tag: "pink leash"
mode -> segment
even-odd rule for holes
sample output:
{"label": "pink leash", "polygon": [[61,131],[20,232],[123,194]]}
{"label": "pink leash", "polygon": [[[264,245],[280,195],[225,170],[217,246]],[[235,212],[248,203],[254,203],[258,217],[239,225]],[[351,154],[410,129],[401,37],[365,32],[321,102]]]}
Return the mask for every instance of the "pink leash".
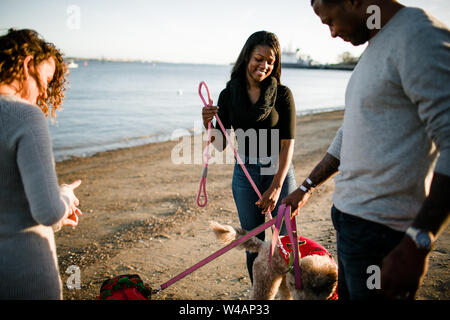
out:
{"label": "pink leash", "polygon": [[[205,154],[205,163],[201,179],[198,193],[197,198],[197,203],[200,207],[204,207],[207,203],[206,182],[207,171],[208,167],[209,155],[209,148],[211,136],[211,120],[208,124],[207,142]],[[215,117],[229,145],[233,150],[235,156],[239,164],[257,195],[258,195],[259,199],[262,199],[262,195],[254,182],[240,157],[233,145],[232,141],[222,123],[217,113],[216,112]],[[204,107],[208,107],[212,106],[213,102],[211,98],[210,92],[208,87],[205,81],[201,81],[199,85],[198,92],[201,99],[203,101]],[[281,244],[279,237],[279,228],[281,228],[282,220],[281,218],[278,227],[278,231],[275,236],[275,232],[277,228],[272,225],[273,238],[272,239],[272,247],[274,247],[277,242],[280,246]],[[202,89],[203,85],[207,91],[208,104],[202,94]],[[296,233],[296,229],[295,220],[293,223],[290,219],[286,219],[286,226],[292,224]],[[202,192],[204,196],[205,201],[202,205],[199,200]],[[274,219],[269,211],[268,216],[269,220]],[[295,242],[297,247],[298,245],[297,240]]]}
{"label": "pink leash", "polygon": [[[279,208],[277,217],[273,218],[271,213],[267,213],[270,220],[254,229],[242,237],[234,241],[171,279],[163,284],[157,289],[152,292],[157,293],[161,291],[208,263],[240,244],[263,231],[271,226],[273,232],[270,259],[272,264],[272,255],[277,242],[280,243],[279,238],[279,234],[283,219],[285,220],[289,237],[293,246],[294,258],[294,265],[296,284],[297,289],[301,289],[301,284],[299,262],[299,255],[296,226],[295,222],[291,218],[291,213],[290,206],[286,207],[283,203]],[[207,205],[206,185],[207,169],[208,169],[209,151],[211,124],[211,120],[208,124],[208,137],[205,155],[205,164],[200,182],[200,185],[197,197],[197,203],[201,208]],[[247,170],[233,145],[231,140],[217,114],[216,113],[215,117],[230,146],[233,150],[237,160],[259,198],[262,199],[262,196]],[[209,89],[205,82],[201,81],[199,87],[199,95],[203,102],[205,107],[212,106],[212,101]],[[208,99],[208,104],[201,93],[202,85],[206,88]],[[204,203],[200,203],[200,199],[202,192],[204,197]]]}
{"label": "pink leash", "polygon": [[[163,284],[157,289],[153,290],[152,293],[158,293],[203,266],[230,250],[270,227],[276,224],[275,232],[273,238],[274,240],[278,236],[280,227],[283,219],[287,222],[292,221],[290,215],[291,214],[289,205],[287,208],[284,204],[279,206],[278,216],[268,221],[249,232],[242,237],[236,240],[207,257]],[[290,239],[294,247],[293,249],[294,255],[294,265],[296,284],[296,288],[301,289],[300,275],[298,245],[295,227],[295,222],[292,227],[290,223],[286,223]],[[272,239],[272,245],[270,257],[270,261],[272,262],[272,256],[275,242]]]}
{"label": "pink leash", "polygon": [[300,254],[295,219],[291,217],[291,207],[281,204],[279,207],[279,211],[277,216],[275,219],[277,220],[272,237],[271,247],[270,254],[270,262],[272,266],[272,258],[273,254],[279,234],[283,219],[286,221],[286,226],[288,233],[289,238],[293,247],[292,252],[294,256],[294,272],[296,284],[296,289],[301,289],[300,264]]}
{"label": "pink leash", "polygon": [[[206,187],[206,178],[208,165],[209,155],[209,148],[211,133],[211,120],[208,124],[208,138],[206,147],[205,164],[203,171],[202,177],[200,183],[199,191],[197,197],[197,203],[200,207],[204,207],[207,202]],[[215,117],[218,123],[230,146],[233,150],[236,158],[241,167],[252,186],[255,191],[260,199],[262,199],[262,196],[256,185],[252,179],[246,168],[233,145],[231,140],[218,115],[216,113]],[[204,81],[200,82],[198,91],[201,99],[203,102],[205,107],[211,107],[213,102],[212,102],[209,89],[206,83]],[[206,103],[201,91],[203,85],[206,89],[209,103]],[[202,205],[199,201],[201,194],[202,192],[206,201]],[[269,212],[269,218],[272,218]]]}
{"label": "pink leash", "polygon": [[[211,120],[208,124],[206,149],[204,155],[205,159],[205,163],[200,182],[198,194],[196,199],[198,207],[205,207],[207,203],[206,182],[207,173],[208,169],[208,164],[210,156],[209,153],[209,149],[211,134]],[[205,107],[212,106],[213,102],[211,98],[209,89],[205,82],[201,82],[198,91],[201,98],[203,102]],[[203,84],[206,88],[208,99],[208,104],[205,100],[203,96],[201,90]],[[203,192],[204,201],[202,204],[200,201],[200,197]]]}
{"label": "pink leash", "polygon": [[245,235],[219,250],[199,262],[181,273],[160,286],[156,291],[157,292],[163,290],[179,280],[203,266],[225,253],[240,244],[244,242],[276,223],[276,218],[274,218],[254,229]]}

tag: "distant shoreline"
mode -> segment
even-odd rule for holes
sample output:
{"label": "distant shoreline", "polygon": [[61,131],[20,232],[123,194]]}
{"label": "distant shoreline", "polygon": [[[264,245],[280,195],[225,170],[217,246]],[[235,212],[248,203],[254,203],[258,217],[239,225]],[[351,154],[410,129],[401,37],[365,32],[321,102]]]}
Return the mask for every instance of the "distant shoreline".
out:
{"label": "distant shoreline", "polygon": [[[114,152],[119,150],[144,146],[162,143],[167,143],[171,142],[171,134],[167,133],[152,138],[144,137],[128,138],[121,142],[117,142],[108,146],[99,146],[97,151],[84,150],[72,155],[68,154],[66,155],[58,153],[58,150],[54,151],[55,162],[58,163],[84,158],[90,158],[95,156],[100,153],[107,152]],[[344,111],[344,107],[337,107],[335,108],[327,108],[322,110],[318,109],[314,110],[307,110],[298,114],[296,118],[297,122],[308,117],[314,116],[319,117],[324,116],[327,114],[339,114]],[[191,136],[198,134],[192,129],[186,129]]]}
{"label": "distant shoreline", "polygon": [[353,71],[355,66],[355,65],[338,64],[328,65],[316,65],[306,66],[298,64],[283,64],[282,62],[282,68],[301,69],[308,69],[329,70],[334,70],[349,71]]}
{"label": "distant shoreline", "polygon": [[[235,63],[224,64],[226,63],[205,63],[183,62],[172,62],[155,60],[135,59],[104,58],[93,58],[71,57],[65,57],[65,61],[86,61],[109,62],[134,63],[163,64],[172,64],[195,65],[206,65],[221,66],[232,65]],[[282,68],[291,69],[310,69],[329,70],[333,70],[352,71],[356,65],[352,64],[331,64],[309,65],[303,65],[295,63],[282,63]]]}
{"label": "distant shoreline", "polygon": [[222,63],[206,63],[184,62],[172,62],[156,60],[136,59],[131,59],[109,58],[94,58],[72,57],[64,57],[64,60],[68,61],[72,60],[77,61],[87,61],[106,62],[110,62],[133,63],[146,63],[150,64],[154,63],[163,64],[174,64],[193,65],[197,65],[218,66],[226,66],[230,64]]}

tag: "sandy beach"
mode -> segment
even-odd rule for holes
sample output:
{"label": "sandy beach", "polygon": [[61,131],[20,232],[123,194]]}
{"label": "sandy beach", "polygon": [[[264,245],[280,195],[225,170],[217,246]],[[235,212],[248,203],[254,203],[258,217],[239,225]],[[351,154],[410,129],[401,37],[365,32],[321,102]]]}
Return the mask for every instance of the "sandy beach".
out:
{"label": "sandy beach", "polygon": [[[205,208],[199,208],[195,201],[202,169],[202,164],[174,164],[171,160],[171,152],[178,141],[169,141],[96,154],[88,158],[79,158],[57,163],[56,168],[60,183],[68,183],[81,178],[82,184],[77,190],[81,209],[84,213],[76,229],[66,228],[55,234],[65,299],[93,300],[98,296],[101,284],[105,279],[121,274],[139,274],[144,281],[155,288],[217,250],[221,247],[209,229],[209,221],[214,220],[224,224],[239,225],[231,188],[232,164],[212,164],[209,168],[207,184],[208,204]],[[151,298],[155,300],[183,299],[204,300],[228,300],[247,299],[250,283],[245,264],[245,252],[233,249]],[[297,182],[301,182],[325,153],[342,121],[343,111],[297,117],[295,151],[293,160]],[[335,233],[330,218],[334,182],[330,180],[316,191],[301,212],[298,221],[298,229],[301,234],[322,244],[336,257]],[[448,227],[440,237],[430,259],[429,269],[418,299],[450,299],[450,278],[449,263],[450,233]],[[69,276],[65,271],[73,264],[81,269],[81,289],[68,289],[66,282]]]}

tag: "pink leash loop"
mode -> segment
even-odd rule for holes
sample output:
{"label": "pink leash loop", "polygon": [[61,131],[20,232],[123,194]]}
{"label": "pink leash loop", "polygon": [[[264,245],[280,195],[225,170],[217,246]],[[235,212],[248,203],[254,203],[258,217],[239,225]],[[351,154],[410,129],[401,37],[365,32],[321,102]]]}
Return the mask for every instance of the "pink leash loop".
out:
{"label": "pink leash loop", "polygon": [[[209,89],[206,83],[207,82],[201,81],[199,85],[199,87],[198,92],[200,97],[203,102],[205,107],[212,106],[213,101],[212,101]],[[208,101],[207,103],[202,94],[202,86],[204,86],[206,90],[208,99]]]}
{"label": "pink leash loop", "polygon": [[294,271],[296,286],[296,288],[300,290],[301,288],[300,265],[300,261],[297,232],[295,221],[291,220],[291,209],[289,205],[289,208],[286,208],[285,215],[285,217],[287,229],[291,243],[293,248],[294,262]]}
{"label": "pink leash loop", "polygon": [[[262,199],[262,195],[251,177],[249,173],[242,160],[238,154],[236,149],[233,147],[233,143],[219,117],[216,112],[215,117],[228,143],[233,150],[235,156],[239,164],[251,185],[254,190],[260,199]],[[206,204],[206,175],[204,174],[201,179],[197,199],[197,203],[200,207],[204,207]],[[209,106],[213,104],[210,96],[210,92],[206,82],[202,81],[199,85],[199,95],[203,102],[205,107],[209,107],[205,100],[201,92],[202,85],[206,88],[208,96]],[[204,171],[207,169],[209,156],[210,133],[211,129],[211,121],[208,124],[208,139],[206,149],[207,154],[206,158]],[[199,204],[200,195],[203,189],[205,200],[204,204]],[[270,212],[268,214],[268,218],[271,219],[273,218]],[[274,231],[273,225],[271,230]]]}
{"label": "pink leash loop", "polygon": [[270,254],[270,263],[272,266],[272,258],[275,248],[279,234],[283,219],[285,220],[289,238],[293,247],[294,263],[294,270],[296,285],[296,289],[301,289],[300,264],[300,259],[298,245],[296,224],[294,218],[291,219],[291,207],[281,204],[279,207],[278,214],[276,218],[276,222],[275,227],[273,231]]}
{"label": "pink leash loop", "polygon": [[[216,113],[215,117],[228,143],[233,150],[236,158],[241,167],[252,186],[255,191],[260,199],[262,199],[262,195],[258,189],[244,165],[236,150],[233,146],[232,142],[218,115]],[[210,96],[210,92],[206,82],[202,81],[199,85],[199,95],[203,102],[205,107],[212,106],[212,101]],[[208,124],[208,139],[206,152],[207,152],[209,157],[210,132],[211,128],[211,121]],[[206,88],[208,97],[209,105],[206,102],[202,94],[201,89],[203,85]],[[269,212],[269,218],[272,218]],[[205,167],[209,164],[206,162]],[[202,178],[203,180],[203,175]]]}
{"label": "pink leash loop", "polygon": [[[205,153],[204,154],[205,159],[205,163],[204,167],[200,181],[199,188],[196,200],[199,207],[205,207],[207,203],[206,182],[207,173],[209,158],[210,158],[209,153],[209,149],[211,133],[211,120],[208,124],[208,135]],[[198,92],[200,97],[204,104],[204,107],[212,106],[213,102],[211,98],[209,88],[203,80],[199,85]],[[208,101],[207,103],[202,94],[202,85],[206,88]],[[200,201],[200,199],[203,194],[204,201],[202,204]]]}
{"label": "pink leash loop", "polygon": [[[233,147],[233,143],[219,117],[218,114],[215,114],[215,117],[228,143],[233,150],[235,156],[239,164],[251,185],[254,190],[260,199],[262,199],[262,195],[251,177],[249,173],[242,160],[238,154],[236,149]],[[212,104],[209,94],[209,90],[205,82],[203,80],[199,86],[199,92],[200,96],[206,107],[205,101],[201,93],[201,86],[204,85],[207,90],[208,94],[208,98],[211,104]],[[208,127],[208,132],[207,153],[209,149],[210,138],[210,128],[211,122],[209,122]],[[200,184],[200,188],[205,188],[206,180],[206,176],[204,179],[203,176]],[[270,212],[268,214],[268,218],[271,219],[273,218]],[[198,194],[197,200],[197,204],[200,206],[198,199],[200,198]],[[204,193],[206,199],[206,189]],[[205,167],[207,167],[207,163],[205,163]],[[274,230],[272,225],[272,231]],[[199,190],[200,195],[201,190]],[[203,206],[207,204],[205,203]],[[280,244],[279,240],[278,241]]]}
{"label": "pink leash loop", "polygon": [[[235,156],[238,161],[238,162],[252,186],[255,191],[260,199],[262,199],[262,194],[261,194],[246,168],[236,150],[233,146],[231,139],[225,129],[220,119],[216,113],[215,117],[230,146],[233,150]],[[269,212],[269,216],[270,220],[272,218],[270,213]]]}
{"label": "pink leash loop", "polygon": [[[207,203],[206,183],[207,170],[207,166],[206,164],[203,170],[202,177],[200,180],[199,189],[196,200],[199,207],[205,207]],[[204,202],[202,203],[201,204],[200,200],[203,193]]]}

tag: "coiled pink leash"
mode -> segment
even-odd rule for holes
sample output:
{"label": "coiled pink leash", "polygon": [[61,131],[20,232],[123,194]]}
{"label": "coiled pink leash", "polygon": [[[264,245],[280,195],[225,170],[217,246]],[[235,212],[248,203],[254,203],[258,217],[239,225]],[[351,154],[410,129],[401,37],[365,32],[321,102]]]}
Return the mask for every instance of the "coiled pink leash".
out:
{"label": "coiled pink leash", "polygon": [[[206,190],[206,178],[208,165],[209,155],[209,147],[211,135],[211,120],[208,124],[208,139],[206,147],[205,165],[200,183],[199,191],[197,198],[197,204],[202,207],[206,206],[207,201]],[[262,199],[262,195],[255,184],[234,147],[232,142],[218,115],[216,113],[214,117],[215,117],[228,143],[233,150],[235,156],[250,183],[260,199]],[[203,102],[205,107],[212,106],[212,101],[209,89],[206,82],[202,81],[199,85],[199,95]],[[201,91],[203,85],[206,89],[209,103],[206,102]],[[198,203],[202,192],[205,198],[205,202],[202,204]],[[269,218],[272,218],[269,212]]]}
{"label": "coiled pink leash", "polygon": [[[211,120],[208,124],[206,149],[204,154],[205,160],[205,164],[203,169],[202,176],[200,181],[198,193],[196,201],[199,207],[205,207],[207,203],[206,182],[207,175],[208,169],[208,164],[210,157],[209,153],[209,149],[211,134]],[[202,81],[199,86],[198,93],[204,104],[204,107],[211,107],[213,102],[211,98],[209,89],[205,82]],[[202,86],[206,87],[208,102],[206,102],[202,94]],[[199,201],[203,193],[204,201],[203,204]]]}
{"label": "coiled pink leash", "polygon": [[[197,197],[197,203],[200,207],[204,207],[207,202],[206,187],[206,178],[208,165],[209,155],[209,147],[211,135],[211,120],[208,124],[208,139],[206,147],[206,158],[205,165],[200,183],[199,190]],[[244,164],[233,145],[233,143],[221,121],[217,113],[213,116],[215,117],[229,145],[232,149],[237,160],[237,161],[245,174],[255,192],[256,192],[260,200],[262,199],[262,195],[254,182]],[[202,81],[199,85],[199,94],[204,104],[204,107],[212,106],[212,101],[209,89],[206,82]],[[206,89],[208,98],[209,105],[205,100],[201,91],[203,85]],[[202,191],[205,199],[205,201],[202,205],[199,201]],[[270,212],[267,213],[269,219],[272,219],[272,216]],[[274,227],[272,225],[272,231],[274,231]],[[279,239],[278,238],[278,243],[281,243]]]}

